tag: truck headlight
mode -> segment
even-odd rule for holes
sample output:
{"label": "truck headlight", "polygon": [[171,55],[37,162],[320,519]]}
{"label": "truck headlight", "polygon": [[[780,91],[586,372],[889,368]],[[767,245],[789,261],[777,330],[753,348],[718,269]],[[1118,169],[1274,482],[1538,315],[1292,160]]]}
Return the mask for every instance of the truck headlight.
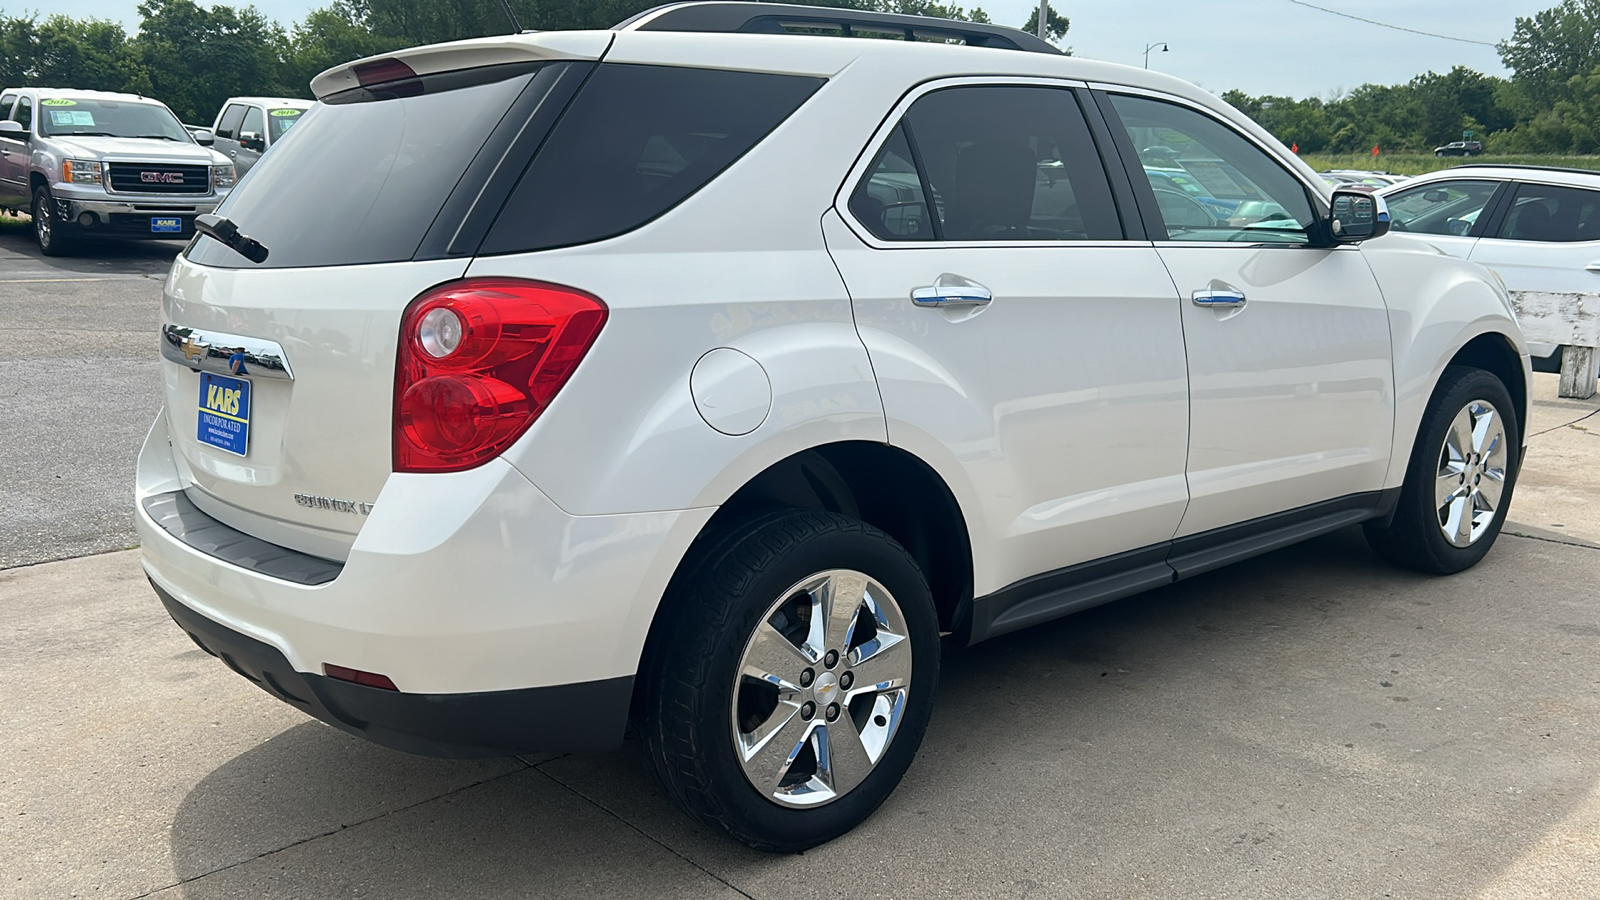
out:
{"label": "truck headlight", "polygon": [[231,165],[212,166],[213,183],[214,187],[219,190],[230,189],[235,185],[236,179],[235,166]]}
{"label": "truck headlight", "polygon": [[64,161],[62,165],[63,181],[67,183],[98,183],[102,182],[103,167],[100,161],[69,159]]}

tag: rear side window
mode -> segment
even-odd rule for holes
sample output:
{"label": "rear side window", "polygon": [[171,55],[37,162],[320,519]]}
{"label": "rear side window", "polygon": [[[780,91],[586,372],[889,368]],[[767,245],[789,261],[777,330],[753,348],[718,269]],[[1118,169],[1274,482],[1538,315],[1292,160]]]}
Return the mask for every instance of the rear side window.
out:
{"label": "rear side window", "polygon": [[[1054,88],[988,85],[942,89],[918,98],[850,201],[853,215],[883,240],[1008,241],[1120,240],[1123,235],[1104,170],[1081,111],[1071,91]],[[910,165],[909,153],[920,167]]]}
{"label": "rear side window", "polygon": [[[218,209],[244,233],[264,245],[270,253],[261,268],[367,264],[411,259],[453,189],[512,104],[539,74],[526,66],[503,66],[421,77],[405,83],[405,90],[352,91],[347,103],[341,94],[307,112],[294,127],[302,136],[263,156]],[[190,246],[186,256],[197,264],[230,268],[258,267],[212,238],[201,236]]]}
{"label": "rear side window", "polygon": [[245,109],[242,105],[230,104],[226,109],[220,120],[215,133],[217,137],[228,139],[235,139],[239,130]]}
{"label": "rear side window", "polygon": [[15,110],[14,119],[19,122],[23,126],[25,130],[31,130],[32,120],[32,102],[31,98],[25,96],[20,98]]}
{"label": "rear side window", "polygon": [[1512,240],[1554,242],[1600,241],[1600,191],[1595,191],[1549,185],[1521,184],[1518,189],[1510,211],[1500,229],[1498,237]]}
{"label": "rear side window", "polygon": [[256,107],[249,107],[246,112],[245,118],[240,126],[240,134],[250,133],[259,138],[264,137],[265,127],[265,121],[262,111]]}
{"label": "rear side window", "polygon": [[818,78],[691,68],[602,64],[582,88],[512,192],[480,250],[486,254],[528,251],[585,243],[619,235],[655,219],[704,186],[777,127],[823,84]]}

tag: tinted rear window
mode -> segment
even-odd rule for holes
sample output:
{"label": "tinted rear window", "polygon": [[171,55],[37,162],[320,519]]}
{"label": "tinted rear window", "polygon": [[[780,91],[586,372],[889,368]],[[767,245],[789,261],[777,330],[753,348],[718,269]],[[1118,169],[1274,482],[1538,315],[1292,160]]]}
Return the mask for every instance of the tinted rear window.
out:
{"label": "tinted rear window", "polygon": [[[270,250],[262,269],[376,263],[411,259],[446,199],[493,130],[536,73],[525,66],[506,66],[461,73],[445,73],[408,82],[410,89],[392,92],[335,98],[306,112],[235,188],[218,211]],[[203,265],[233,268],[258,267],[220,243],[202,235],[187,251],[188,259]]]}
{"label": "tinted rear window", "polygon": [[819,78],[701,69],[617,64],[599,66],[556,127],[512,193],[480,251],[484,253],[506,253],[573,245],[615,236],[638,227],[663,214],[703,186],[769,134],[823,84]]}

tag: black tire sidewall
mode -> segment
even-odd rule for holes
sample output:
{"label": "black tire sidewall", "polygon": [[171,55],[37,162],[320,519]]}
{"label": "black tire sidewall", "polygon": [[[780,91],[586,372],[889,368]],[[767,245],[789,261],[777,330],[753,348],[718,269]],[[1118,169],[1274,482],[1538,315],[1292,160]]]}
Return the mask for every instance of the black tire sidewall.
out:
{"label": "black tire sidewall", "polygon": [[37,219],[42,212],[45,218],[49,221],[51,238],[48,246],[41,240],[36,221],[34,229],[35,242],[42,255],[55,256],[64,254],[70,246],[70,239],[67,233],[67,223],[51,216],[53,200],[53,196],[47,187],[39,187],[34,193],[33,203],[30,209],[30,214]]}
{"label": "black tire sidewall", "polygon": [[[1402,560],[1408,565],[1440,574],[1453,574],[1474,566],[1489,552],[1505,522],[1521,463],[1521,426],[1509,391],[1496,375],[1481,369],[1462,367],[1447,368],[1424,416],[1400,502],[1401,507],[1391,528],[1416,529],[1408,541],[1415,549],[1416,560]],[[1449,426],[1468,402],[1481,399],[1490,402],[1502,416],[1507,439],[1507,476],[1495,516],[1486,532],[1469,547],[1456,547],[1445,538],[1436,520],[1434,485],[1439,456]]]}
{"label": "black tire sidewall", "polygon": [[[691,589],[697,596],[684,606],[687,611],[722,602],[731,608],[719,627],[695,628],[693,622],[680,622],[673,639],[682,652],[707,654],[706,681],[700,686],[685,721],[673,722],[672,706],[654,705],[656,714],[668,716],[656,727],[692,729],[708,784],[677,786],[700,796],[686,805],[703,819],[711,819],[747,843],[772,850],[802,850],[843,834],[871,815],[893,791],[914,758],[931,715],[939,667],[939,631],[930,590],[911,557],[886,534],[860,522],[828,513],[798,511],[766,520],[740,540],[724,544],[720,558],[708,560]],[[903,719],[887,751],[867,778],[844,796],[814,809],[788,808],[762,796],[748,780],[735,754],[731,719],[735,674],[746,644],[770,606],[795,583],[829,569],[852,569],[867,574],[888,589],[906,620],[912,650],[913,672]],[[835,520],[819,534],[793,528],[801,520],[814,527],[819,518]],[[681,662],[671,650],[661,654],[660,665],[673,666]],[[777,553],[749,552],[752,546]]]}

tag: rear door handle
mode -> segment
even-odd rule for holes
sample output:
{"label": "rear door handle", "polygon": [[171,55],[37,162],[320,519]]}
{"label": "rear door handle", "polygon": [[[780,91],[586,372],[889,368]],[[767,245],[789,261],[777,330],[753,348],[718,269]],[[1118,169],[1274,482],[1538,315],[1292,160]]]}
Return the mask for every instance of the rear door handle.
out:
{"label": "rear door handle", "polygon": [[1242,292],[1229,290],[1200,290],[1192,293],[1192,301],[1195,305],[1210,308],[1234,308],[1243,307],[1246,303],[1246,297]]}
{"label": "rear door handle", "polygon": [[946,273],[939,276],[932,286],[917,288],[910,293],[915,305],[926,307],[939,307],[965,305],[972,306],[981,306],[989,304],[994,298],[991,290],[977,283],[956,275]]}

